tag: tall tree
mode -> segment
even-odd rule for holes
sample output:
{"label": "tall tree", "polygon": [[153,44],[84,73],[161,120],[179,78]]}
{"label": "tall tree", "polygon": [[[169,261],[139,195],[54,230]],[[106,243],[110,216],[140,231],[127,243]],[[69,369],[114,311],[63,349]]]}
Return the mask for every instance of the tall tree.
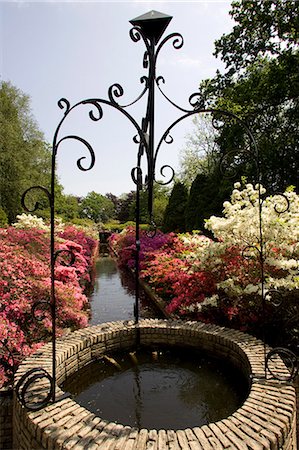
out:
{"label": "tall tree", "polygon": [[116,209],[116,219],[123,223],[127,222],[128,221],[134,221],[135,219],[135,208],[136,200],[136,193],[135,191],[131,191],[128,193],[122,194],[118,199],[118,205]]}
{"label": "tall tree", "polygon": [[193,131],[186,136],[186,142],[184,148],[180,151],[179,168],[177,174],[179,180],[189,188],[199,173],[206,174],[210,174],[217,163],[219,151],[219,149],[217,142],[217,137],[218,131],[214,128],[211,115],[205,114],[207,115],[198,114],[193,119]]}
{"label": "tall tree", "polygon": [[180,182],[176,182],[174,185],[169,198],[169,201],[166,207],[164,216],[163,225],[163,231],[168,232],[172,231],[177,232],[185,232],[185,210],[187,202],[188,196],[188,190],[186,186]]}
{"label": "tall tree", "polygon": [[239,77],[242,69],[245,69],[252,64],[256,62],[257,58],[268,55],[280,59],[288,55],[298,51],[299,29],[299,3],[295,0],[243,0],[241,1],[233,1],[230,13],[236,24],[233,28],[232,32],[225,35],[215,42],[215,56],[221,56],[222,61],[226,64],[227,71],[226,75],[230,78],[234,73]]}
{"label": "tall tree", "polygon": [[79,214],[81,218],[87,218],[92,220],[96,223],[106,222],[110,219],[114,218],[115,214],[115,210],[114,205],[112,201],[106,197],[93,191],[89,193],[82,201],[79,206]]}
{"label": "tall tree", "polygon": [[[299,60],[298,38],[299,34],[299,3],[294,1],[274,0],[244,0],[232,2],[231,14],[236,23],[231,33],[223,36],[216,43],[216,55],[221,57],[226,65],[226,72],[222,74],[218,73],[214,79],[203,82],[200,88],[207,105],[228,110],[236,114],[249,125],[257,141],[259,152],[259,160],[262,171],[262,181],[269,191],[284,190],[288,185],[292,184],[299,188],[298,178],[299,168],[299,74],[298,70]],[[225,122],[221,129],[218,143],[223,154],[235,149],[239,156],[231,159],[231,163],[241,174],[253,179],[256,173],[255,164],[248,158],[243,158],[247,152],[246,130],[240,124]]]}
{"label": "tall tree", "polygon": [[196,177],[191,186],[185,211],[186,225],[186,231],[200,230],[202,233],[208,234],[204,227],[205,223],[205,219],[207,219],[212,215],[221,215],[224,201],[229,199],[231,192],[231,180],[227,180],[216,167],[213,172],[206,174],[199,173]]}
{"label": "tall tree", "polygon": [[13,221],[18,213],[22,211],[21,202],[21,196],[26,189],[33,185],[43,185],[49,188],[50,176],[50,168],[51,154],[42,134],[37,125],[30,112],[29,97],[8,82],[1,82],[0,87],[0,206],[7,214],[9,221]]}

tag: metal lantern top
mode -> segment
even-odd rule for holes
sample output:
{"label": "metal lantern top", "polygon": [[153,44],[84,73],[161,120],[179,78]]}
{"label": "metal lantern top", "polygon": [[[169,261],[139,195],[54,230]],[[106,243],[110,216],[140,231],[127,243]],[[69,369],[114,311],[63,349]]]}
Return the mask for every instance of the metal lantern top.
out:
{"label": "metal lantern top", "polygon": [[160,12],[153,10],[145,14],[139,16],[134,19],[130,20],[130,23],[134,26],[140,27],[144,34],[147,39],[154,42],[155,46],[157,44],[166,29],[168,25],[172,19],[172,17]]}

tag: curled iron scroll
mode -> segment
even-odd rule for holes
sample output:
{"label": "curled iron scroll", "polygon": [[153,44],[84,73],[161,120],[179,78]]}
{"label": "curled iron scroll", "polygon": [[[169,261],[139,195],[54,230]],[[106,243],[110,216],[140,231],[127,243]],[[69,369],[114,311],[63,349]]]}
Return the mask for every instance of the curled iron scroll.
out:
{"label": "curled iron scroll", "polygon": [[98,121],[102,119],[103,115],[103,111],[101,106],[97,101],[96,99],[89,99],[81,102],[83,103],[81,104],[89,104],[93,105],[96,109],[98,115],[96,116],[93,111],[94,110],[90,110],[89,115],[90,119],[94,121]]}
{"label": "curled iron scroll", "polygon": [[223,176],[228,179],[233,179],[238,175],[239,175],[238,171],[238,167],[243,161],[242,155],[243,156],[245,155],[252,156],[252,152],[248,149],[237,149],[235,150],[231,150],[225,153],[221,156],[219,168]]}
{"label": "curled iron scroll", "polygon": [[289,211],[290,209],[290,202],[288,198],[285,194],[281,193],[277,193],[276,195],[275,193],[275,197],[277,196],[281,198],[285,203],[285,206],[280,209],[281,204],[280,206],[277,202],[274,205],[274,209],[277,214],[279,215]]}
{"label": "curled iron scroll", "polygon": [[108,96],[111,103],[111,105],[113,105],[117,108],[124,109],[129,107],[133,105],[139,101],[144,95],[148,89],[148,77],[144,76],[140,78],[140,83],[145,85],[143,90],[142,91],[138,96],[138,97],[131,102],[127,104],[122,104],[124,105],[119,104],[116,99],[121,98],[124,94],[124,90],[122,86],[120,84],[116,83],[110,86],[108,90]]}
{"label": "curled iron scroll", "polygon": [[65,98],[61,98],[58,102],[58,105],[60,109],[65,109],[65,111],[64,115],[67,115],[71,108],[70,102]]}
{"label": "curled iron scroll", "polygon": [[255,259],[250,253],[246,253],[250,250],[253,250],[257,255],[259,259],[259,261],[261,261],[263,256],[260,248],[256,245],[248,245],[242,249],[241,256],[246,260],[253,260]]}
{"label": "curled iron scroll", "polygon": [[150,219],[150,227],[146,232],[147,237],[152,238],[154,238],[156,236],[157,232],[157,226],[153,218],[153,216],[151,216]]}
{"label": "curled iron scroll", "polygon": [[[274,379],[286,382],[290,382],[294,380],[298,373],[298,360],[295,354],[290,350],[282,347],[278,347],[273,349],[267,354],[265,364],[267,369]],[[289,375],[281,375],[279,369],[278,364],[277,366],[278,356],[284,362],[289,371]]]}
{"label": "curled iron scroll", "polygon": [[31,369],[21,376],[16,385],[16,393],[19,400],[21,404],[29,410],[34,411],[40,410],[48,404],[54,395],[54,384],[52,376],[43,368],[35,368]]}
{"label": "curled iron scroll", "polygon": [[156,51],[156,61],[160,51],[164,46],[169,40],[173,39],[172,44],[175,49],[179,49],[183,47],[184,43],[184,41],[183,36],[179,33],[171,33],[171,34],[165,37],[160,43]]}
{"label": "curled iron scroll", "polygon": [[151,50],[148,41],[141,28],[137,26],[134,26],[129,32],[130,37],[135,43],[140,41],[142,39],[143,42],[146,48],[143,59],[143,66],[144,68],[148,68],[150,60]]}
{"label": "curled iron scroll", "polygon": [[91,145],[84,139],[78,136],[74,135],[68,135],[59,140],[57,144],[56,145],[56,152],[58,147],[63,141],[70,139],[76,140],[84,144],[88,150],[90,154],[90,159],[91,157],[90,163],[88,167],[83,167],[81,163],[82,160],[86,159],[85,155],[77,160],[77,165],[80,170],[85,171],[91,170],[95,163],[95,156],[94,151]]}
{"label": "curled iron scroll", "polygon": [[108,96],[111,103],[118,105],[116,98],[118,98],[122,97],[124,93],[124,89],[123,88],[120,84],[116,83],[112,85],[111,85],[108,90]]}
{"label": "curled iron scroll", "polygon": [[279,308],[282,306],[283,302],[283,297],[282,293],[275,289],[269,289],[265,294],[265,300],[267,301],[272,305],[277,308]]}
{"label": "curled iron scroll", "polygon": [[76,259],[74,252],[70,249],[58,249],[54,254],[54,261],[56,262],[58,257],[62,254],[64,253],[70,255],[70,257],[71,257],[69,262],[67,262],[63,260],[59,263],[62,265],[67,267],[71,267],[74,263]]}
{"label": "curled iron scroll", "polygon": [[142,189],[143,182],[142,181],[142,170],[140,167],[136,166],[131,171],[131,177],[136,186],[138,186],[139,189]]}
{"label": "curled iron scroll", "polygon": [[169,165],[163,165],[160,170],[160,173],[165,179],[166,175],[164,174],[165,170],[166,169],[170,169],[171,173],[170,178],[166,181],[165,182],[161,181],[155,179],[155,182],[160,185],[166,185],[170,184],[173,180],[175,175],[175,172],[173,168]]}
{"label": "curled iron scroll", "polygon": [[201,94],[198,92],[194,93],[189,97],[189,103],[191,106],[192,107],[197,110],[198,109],[203,109],[205,106],[205,101]]}
{"label": "curled iron scroll", "polygon": [[12,378],[13,378],[17,367],[17,362],[15,357],[13,353],[8,346],[8,339],[4,339],[4,340],[0,342],[0,364],[8,374],[12,374]]}
{"label": "curled iron scroll", "polygon": [[46,194],[47,197],[50,205],[51,205],[51,197],[50,193],[47,188],[44,187],[39,185],[35,185],[37,186],[31,186],[30,188],[26,189],[21,198],[21,202],[22,206],[26,212],[30,212],[29,213],[37,211],[41,205],[40,204],[38,201],[36,202],[33,208],[29,208],[26,204],[26,196],[27,196],[29,192],[31,192],[35,190],[39,190]]}
{"label": "curled iron scroll", "polygon": [[44,313],[44,308],[49,309],[51,313],[51,305],[48,301],[44,300],[41,300],[36,302],[32,305],[31,312],[33,317],[37,322],[41,322],[45,317],[44,315],[38,316],[37,315],[37,310],[39,309],[43,311]]}

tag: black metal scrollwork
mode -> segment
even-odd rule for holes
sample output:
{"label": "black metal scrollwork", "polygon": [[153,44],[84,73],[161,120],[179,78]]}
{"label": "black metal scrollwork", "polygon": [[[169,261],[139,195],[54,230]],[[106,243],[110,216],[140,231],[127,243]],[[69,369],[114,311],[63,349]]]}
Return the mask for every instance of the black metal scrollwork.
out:
{"label": "black metal scrollwork", "polygon": [[160,170],[160,172],[161,176],[165,178],[166,177],[165,173],[165,169],[169,169],[171,172],[171,174],[167,181],[164,182],[155,178],[155,182],[160,185],[166,185],[170,184],[173,180],[175,176],[175,172],[173,168],[169,165],[163,165]]}
{"label": "black metal scrollwork", "polygon": [[161,50],[168,41],[172,40],[172,44],[175,49],[179,49],[183,47],[184,43],[184,41],[183,36],[179,33],[171,33],[163,39],[157,48],[155,56],[155,61],[156,61]]}
{"label": "black metal scrollwork", "polygon": [[41,300],[36,302],[32,305],[31,311],[32,315],[32,316],[37,322],[41,322],[45,317],[45,310],[48,310],[51,314],[51,303],[50,305],[49,301],[44,300]]}
{"label": "black metal scrollwork", "polygon": [[103,111],[101,106],[97,100],[98,99],[88,99],[90,100],[82,101],[83,106],[85,104],[90,104],[94,106],[95,107],[98,114],[96,117],[93,111],[94,110],[90,110],[89,115],[90,119],[94,121],[98,121],[102,119],[103,115]]}
{"label": "black metal scrollwork", "polygon": [[91,169],[94,166],[95,162],[95,156],[94,151],[91,145],[84,139],[78,136],[74,135],[70,135],[65,137],[64,137],[57,142],[56,149],[57,149],[60,144],[64,141],[69,139],[73,139],[82,143],[83,143],[88,150],[90,154],[91,160],[90,158],[90,163],[88,167],[83,167],[81,163],[82,160],[86,159],[85,155],[77,160],[77,164],[78,168],[82,171],[87,171]]}
{"label": "black metal scrollwork", "polygon": [[51,205],[51,197],[50,193],[47,188],[43,187],[44,186],[36,185],[38,186],[33,186],[27,189],[23,194],[21,198],[21,202],[23,209],[27,212],[34,212],[38,210],[40,206],[40,204],[37,200],[34,205],[32,209],[32,206],[31,208],[26,205],[26,198],[30,192],[32,192],[36,190],[39,190],[46,194],[48,200],[50,205]]}
{"label": "black metal scrollwork", "polygon": [[55,252],[54,257],[55,262],[56,262],[58,257],[63,254],[66,254],[70,256],[70,260],[67,262],[64,260],[60,261],[60,263],[61,265],[69,267],[73,265],[76,259],[74,251],[70,249],[60,249]]}
{"label": "black metal scrollwork", "polygon": [[143,185],[142,178],[142,170],[140,167],[136,166],[131,171],[131,177],[136,186],[138,186],[141,191]]}
{"label": "black metal scrollwork", "polygon": [[275,202],[274,207],[275,212],[279,215],[288,212],[290,209],[290,202],[287,196],[283,193],[277,193],[276,195],[275,193],[275,198],[278,197],[282,198],[281,199],[285,204],[285,206],[283,206]]}
{"label": "black metal scrollwork", "polygon": [[17,364],[16,356],[13,351],[12,352],[8,344],[8,337],[0,342],[0,364],[3,368],[7,374],[10,379],[11,376],[12,380],[9,380],[9,385],[14,382],[13,381],[14,375],[16,371],[18,363]]}
{"label": "black metal scrollwork", "polygon": [[65,109],[65,113],[63,114],[67,115],[69,112],[71,108],[70,102],[66,99],[65,98],[61,98],[58,102],[58,105],[60,109]]}
{"label": "black metal scrollwork", "polygon": [[277,308],[279,308],[282,306],[283,302],[283,296],[281,292],[276,289],[269,289],[265,294],[265,301]]}
{"label": "black metal scrollwork", "polygon": [[191,107],[196,110],[205,109],[205,100],[199,92],[195,92],[197,93],[193,93],[189,98],[189,103]]}
{"label": "black metal scrollwork", "polygon": [[33,368],[21,376],[17,383],[15,387],[17,396],[22,405],[26,407],[28,410],[35,411],[41,409],[47,405],[53,398],[54,392],[54,382],[53,378],[45,369],[41,368]]}
{"label": "black metal scrollwork", "polygon": [[[130,32],[130,36],[134,43],[142,41],[145,46],[145,50],[143,58],[143,68],[148,70],[147,76],[143,76],[140,80],[144,87],[140,95],[132,102],[126,105],[119,105],[118,100],[124,96],[124,88],[118,83],[112,84],[108,90],[108,99],[93,98],[80,101],[72,106],[66,98],[61,98],[58,102],[58,106],[64,113],[55,131],[53,140],[52,157],[51,191],[39,185],[26,190],[22,198],[22,203],[27,212],[32,212],[38,208],[40,203],[36,202],[32,210],[25,205],[25,198],[29,192],[38,189],[42,190],[48,198],[51,208],[51,299],[48,303],[41,301],[36,303],[33,307],[33,315],[42,320],[37,314],[45,308],[50,308],[52,319],[52,376],[43,368],[34,368],[23,375],[17,382],[16,389],[18,397],[23,405],[32,410],[40,409],[51,401],[56,401],[55,389],[56,383],[56,309],[55,286],[55,264],[58,258],[64,253],[69,257],[69,261],[62,260],[61,264],[70,265],[74,264],[74,253],[70,250],[61,250],[55,251],[55,226],[54,215],[55,193],[54,189],[55,179],[56,156],[60,144],[68,140],[74,140],[83,145],[89,154],[90,160],[88,166],[82,165],[87,156],[83,156],[77,160],[77,165],[80,170],[85,171],[91,170],[95,163],[95,153],[93,147],[83,138],[73,134],[60,137],[62,127],[72,111],[82,106],[90,105],[89,117],[93,122],[97,122],[103,118],[103,106],[108,106],[119,112],[127,118],[135,129],[136,134],[133,138],[134,143],[138,144],[137,163],[131,172],[132,179],[136,186],[136,297],[134,310],[136,324],[138,321],[138,279],[140,242],[139,229],[139,218],[140,212],[139,199],[140,192],[145,186],[148,192],[148,209],[151,225],[154,230],[150,234],[155,235],[156,229],[152,213],[153,205],[153,183],[168,184],[174,179],[174,170],[168,165],[163,165],[160,170],[160,174],[165,178],[165,170],[171,170],[171,176],[166,182],[156,181],[156,169],[157,157],[162,144],[172,144],[173,140],[170,133],[175,126],[185,119],[195,114],[204,113],[212,114],[214,128],[218,129],[230,121],[236,122],[244,128],[248,136],[249,146],[244,148],[243,155],[251,156],[256,164],[258,176],[260,182],[259,163],[259,155],[255,140],[248,126],[234,114],[221,110],[205,109],[205,100],[199,92],[193,94],[188,98],[191,109],[179,107],[165,94],[161,87],[165,82],[164,76],[156,76],[156,68],[157,60],[161,50],[167,42],[172,41],[173,49],[179,49],[184,45],[183,37],[178,33],[172,33],[158,43],[171,18],[167,16],[162,19],[161,28],[157,34],[149,32],[148,25],[143,26],[145,22],[139,18],[130,21],[134,25]],[[154,133],[155,111],[155,90],[156,86],[167,102],[184,114],[169,125],[156,146]],[[147,92],[148,96],[145,115],[140,126],[126,108],[134,104],[144,97]],[[292,356],[276,349],[265,357],[265,366],[272,374],[272,360],[278,356],[287,356],[290,360],[291,368],[295,366]],[[251,249],[258,250],[262,274],[262,281],[264,285],[263,267],[264,263],[262,229],[260,227],[260,248],[248,245],[244,255]],[[234,160],[236,168],[241,161],[240,148],[235,153],[223,156],[223,167],[228,159]],[[142,158],[146,158],[147,172],[144,177],[141,167]],[[262,292],[262,299],[265,303],[264,286]],[[281,213],[285,211],[277,208],[276,213]],[[292,374],[297,372],[292,368]],[[261,215],[261,205],[259,209]]]}
{"label": "black metal scrollwork", "polygon": [[[293,381],[296,377],[298,373],[298,361],[296,356],[293,352],[288,349],[279,347],[273,349],[267,354],[265,363],[267,371],[269,371],[273,378],[280,381],[289,382]],[[283,361],[288,368],[289,374],[285,376],[285,372],[281,366],[281,361]]]}

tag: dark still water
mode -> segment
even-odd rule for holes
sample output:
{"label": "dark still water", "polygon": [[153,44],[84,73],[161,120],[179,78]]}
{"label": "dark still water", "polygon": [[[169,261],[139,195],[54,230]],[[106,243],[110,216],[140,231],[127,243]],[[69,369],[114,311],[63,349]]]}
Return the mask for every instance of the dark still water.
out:
{"label": "dark still water", "polygon": [[[131,354],[127,352],[109,354],[110,360],[101,359],[90,364],[82,369],[67,380],[63,385],[63,389],[73,394],[76,401],[87,409],[106,420],[140,428],[157,429],[183,429],[188,427],[199,426],[225,418],[239,408],[245,399],[248,391],[248,384],[240,372],[230,365],[223,361],[219,361],[199,351],[186,349],[160,347],[158,350],[143,348]],[[118,367],[112,363],[117,362]]]}
{"label": "dark still water", "polygon": [[[96,264],[96,272],[94,290],[90,298],[91,317],[89,323],[91,325],[95,325],[103,322],[134,319],[134,305],[135,301],[134,280],[131,274],[120,272],[114,259],[108,253],[102,254]],[[139,305],[141,318],[161,318],[161,314],[154,308],[141,289],[140,296],[140,301]]]}

